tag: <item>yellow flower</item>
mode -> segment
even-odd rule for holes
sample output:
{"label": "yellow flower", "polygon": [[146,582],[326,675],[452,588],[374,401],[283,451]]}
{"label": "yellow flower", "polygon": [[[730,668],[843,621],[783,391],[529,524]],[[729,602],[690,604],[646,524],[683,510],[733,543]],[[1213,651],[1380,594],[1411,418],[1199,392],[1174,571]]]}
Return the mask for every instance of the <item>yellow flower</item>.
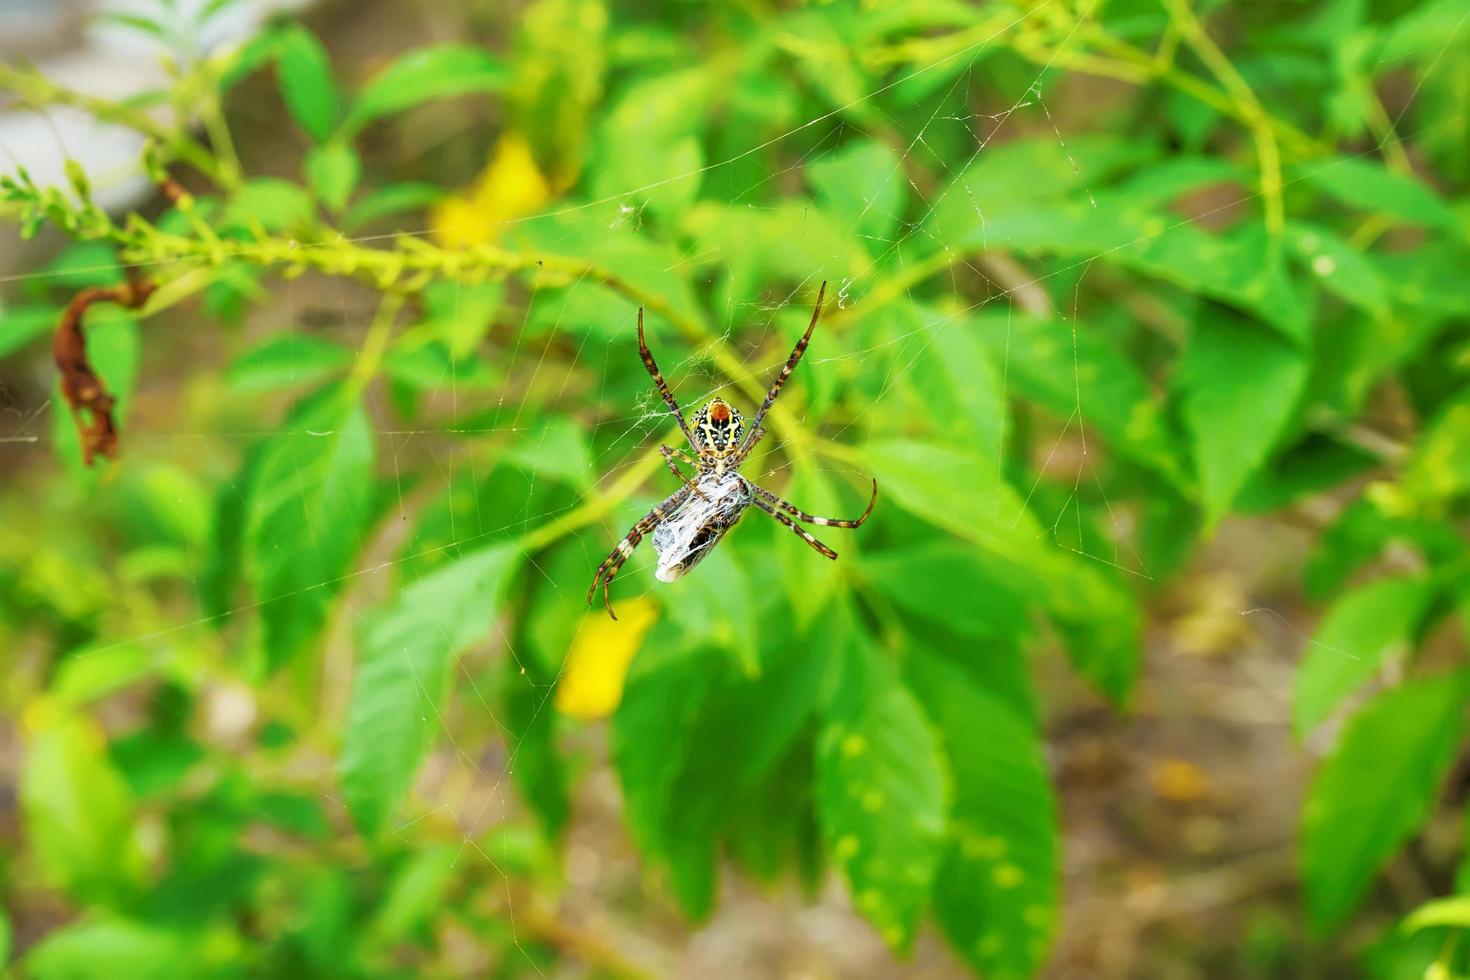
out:
{"label": "yellow flower", "polygon": [[601,608],[589,614],[572,642],[554,700],[555,708],[564,715],[584,720],[593,720],[608,717],[616,708],[620,701],[628,668],[643,639],[658,617],[658,609],[655,603],[644,597],[617,603],[618,621],[612,621]]}
{"label": "yellow flower", "polygon": [[436,206],[431,215],[435,239],[444,247],[461,247],[493,241],[497,238],[505,223],[535,212],[550,199],[551,190],[546,178],[538,168],[529,143],[522,134],[510,130],[501,136],[492,153],[490,161],[474,185],[463,194],[447,197]]}

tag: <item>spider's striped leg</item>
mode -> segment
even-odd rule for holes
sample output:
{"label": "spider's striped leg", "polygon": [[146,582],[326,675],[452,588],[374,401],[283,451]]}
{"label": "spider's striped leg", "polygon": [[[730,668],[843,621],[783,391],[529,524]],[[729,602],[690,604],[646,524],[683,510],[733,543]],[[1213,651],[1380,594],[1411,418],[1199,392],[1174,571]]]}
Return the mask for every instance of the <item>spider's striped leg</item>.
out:
{"label": "spider's striped leg", "polygon": [[697,460],[691,458],[684,451],[664,445],[660,445],[659,449],[670,471],[690,489],[702,499],[708,500],[707,496],[691,478],[686,477],[680,470],[675,462],[676,458],[694,467],[697,475],[699,470],[699,464]]}
{"label": "spider's striped leg", "polygon": [[837,553],[811,535],[806,530],[795,523],[790,517],[778,510],[761,497],[757,496],[751,501],[757,506],[789,528],[815,550],[827,557],[834,560],[838,557]]}
{"label": "spider's striped leg", "polygon": [[590,606],[600,583],[603,589],[605,604],[610,617],[617,620],[610,603],[609,587],[612,580],[645,535],[665,519],[670,511],[681,502],[690,489],[686,486],[682,486],[637,522],[597,568],[592,584],[587,595],[587,601]]}
{"label": "spider's striped leg", "polygon": [[762,426],[751,430],[748,437],[735,453],[729,465],[737,468],[742,465],[764,436],[767,430]]}
{"label": "spider's striped leg", "polygon": [[874,478],[872,495],[868,507],[859,518],[852,520],[829,518],[808,514],[789,502],[762,488],[753,484],[749,484],[755,493],[767,503],[791,515],[801,521],[821,526],[829,526],[845,528],[857,528],[869,517],[875,506],[878,488]]}
{"label": "spider's striped leg", "polygon": [[644,328],[644,312],[641,306],[638,311],[637,328],[640,355],[647,371],[653,379],[660,394],[676,420],[684,436],[691,446],[697,449],[698,445],[692,435],[685,418],[661,373],[645,341]]}
{"label": "spider's striped leg", "polygon": [[779,395],[785,383],[804,354],[819,319],[825,294],[826,282],[821,285],[810,323],[805,333],[795,346],[791,354],[751,422],[750,434],[740,448],[742,455],[753,443],[753,436],[760,430],[764,417]]}

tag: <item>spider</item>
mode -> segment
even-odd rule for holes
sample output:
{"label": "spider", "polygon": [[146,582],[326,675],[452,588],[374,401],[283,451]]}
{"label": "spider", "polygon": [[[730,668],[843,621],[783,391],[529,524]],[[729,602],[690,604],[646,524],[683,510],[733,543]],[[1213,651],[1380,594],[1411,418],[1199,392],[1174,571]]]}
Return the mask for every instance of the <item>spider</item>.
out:
{"label": "spider", "polygon": [[[835,560],[838,555],[795,522],[855,529],[871,515],[878,495],[876,479],[868,508],[855,521],[814,516],[741,476],[738,469],[765,433],[762,422],[803,355],[819,319],[827,285],[823,281],[810,322],[757,411],[747,432],[740,413],[718,396],[694,414],[691,427],[662,376],[645,341],[642,307],[638,313],[639,351],[644,365],[696,456],[662,444],[659,448],[667,467],[683,484],[637,522],[598,567],[586,599],[590,606],[600,583],[608,612],[615,621],[608,591],[612,580],[644,536],[652,532],[653,545],[659,556],[656,578],[671,583],[697,565],[739,520],[752,503],[792,530],[818,553]],[[696,478],[686,477],[675,460],[695,467]]]}

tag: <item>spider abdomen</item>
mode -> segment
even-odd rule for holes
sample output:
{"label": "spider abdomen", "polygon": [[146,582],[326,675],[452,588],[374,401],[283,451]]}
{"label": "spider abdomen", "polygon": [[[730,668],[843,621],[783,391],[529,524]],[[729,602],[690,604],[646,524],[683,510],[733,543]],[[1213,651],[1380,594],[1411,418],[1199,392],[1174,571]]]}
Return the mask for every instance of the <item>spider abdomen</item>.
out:
{"label": "spider abdomen", "polygon": [[702,474],[697,481],[698,493],[690,493],[652,532],[652,545],[658,557],[656,576],[662,582],[674,582],[699,563],[738,521],[751,501],[752,493],[746,481],[735,472]]}

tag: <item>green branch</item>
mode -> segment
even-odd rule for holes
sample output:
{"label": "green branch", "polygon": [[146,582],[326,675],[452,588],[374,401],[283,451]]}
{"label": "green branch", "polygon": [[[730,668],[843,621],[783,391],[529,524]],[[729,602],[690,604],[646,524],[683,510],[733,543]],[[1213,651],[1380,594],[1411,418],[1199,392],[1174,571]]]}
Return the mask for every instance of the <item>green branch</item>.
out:
{"label": "green branch", "polygon": [[24,102],[37,106],[55,105],[77,108],[102,121],[116,124],[145,135],[167,150],[170,156],[195,168],[221,186],[231,186],[214,155],[204,146],[184,132],[174,130],[154,119],[147,112],[124,103],[91,96],[63,87],[36,73],[0,63],[0,90],[12,91]]}

